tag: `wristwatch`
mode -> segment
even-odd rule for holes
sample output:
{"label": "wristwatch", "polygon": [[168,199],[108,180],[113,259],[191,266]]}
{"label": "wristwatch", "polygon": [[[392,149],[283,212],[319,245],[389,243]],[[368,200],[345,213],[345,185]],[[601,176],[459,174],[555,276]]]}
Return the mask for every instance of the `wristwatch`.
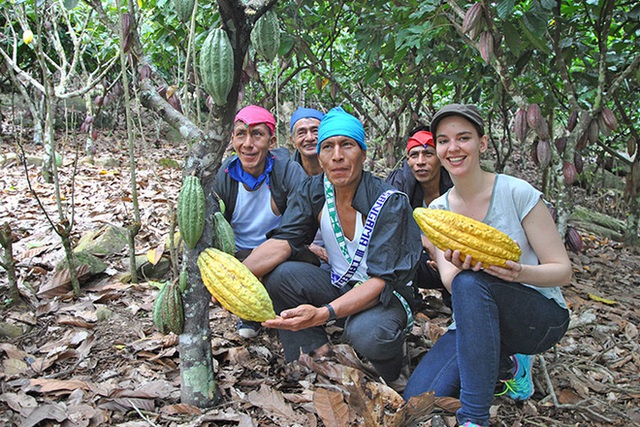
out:
{"label": "wristwatch", "polygon": [[329,304],[324,304],[326,305],[322,306],[327,308],[329,312],[329,317],[326,323],[324,324],[327,326],[331,326],[335,324],[336,320],[337,320],[335,311],[331,305]]}

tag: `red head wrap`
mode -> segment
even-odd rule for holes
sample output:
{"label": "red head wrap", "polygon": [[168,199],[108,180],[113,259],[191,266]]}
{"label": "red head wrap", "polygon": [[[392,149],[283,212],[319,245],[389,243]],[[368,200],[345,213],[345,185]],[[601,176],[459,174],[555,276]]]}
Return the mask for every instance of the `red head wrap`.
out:
{"label": "red head wrap", "polygon": [[431,132],[427,131],[418,131],[414,135],[410,137],[407,143],[407,154],[414,148],[420,146],[425,147],[429,145],[435,148],[434,140]]}

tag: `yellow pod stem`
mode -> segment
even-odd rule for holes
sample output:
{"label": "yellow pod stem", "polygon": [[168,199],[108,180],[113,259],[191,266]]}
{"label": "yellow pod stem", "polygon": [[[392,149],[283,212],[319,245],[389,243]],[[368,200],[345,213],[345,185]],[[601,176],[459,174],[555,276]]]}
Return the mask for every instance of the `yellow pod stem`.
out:
{"label": "yellow pod stem", "polygon": [[474,263],[481,262],[486,265],[506,266],[506,260],[518,261],[520,259],[521,251],[517,244],[507,235],[493,227],[463,215],[449,211],[423,208],[416,208],[413,213],[414,218],[426,237],[437,247],[443,251],[447,249],[459,250],[463,256],[471,255]]}
{"label": "yellow pod stem", "polygon": [[272,302],[264,286],[251,272],[248,268],[233,256],[214,248],[207,248],[199,256],[197,262],[204,285],[223,307],[243,319],[260,322],[275,318],[275,314]]}

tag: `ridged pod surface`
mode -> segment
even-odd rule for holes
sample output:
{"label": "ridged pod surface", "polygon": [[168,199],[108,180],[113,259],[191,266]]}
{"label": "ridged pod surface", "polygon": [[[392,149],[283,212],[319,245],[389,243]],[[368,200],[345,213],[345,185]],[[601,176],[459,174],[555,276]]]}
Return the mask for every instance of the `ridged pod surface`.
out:
{"label": "ridged pod surface", "polygon": [[231,255],[235,254],[236,250],[235,238],[233,230],[231,226],[220,211],[214,213],[213,220],[213,240],[212,245],[213,247]]}
{"label": "ridged pod surface", "polygon": [[604,107],[601,112],[601,117],[605,126],[611,130],[613,131],[617,130],[618,126],[618,121],[615,115],[612,110],[606,107]]}
{"label": "ridged pod surface", "polygon": [[493,227],[463,215],[449,211],[423,208],[416,208],[413,213],[413,217],[428,239],[437,247],[443,251],[447,249],[459,250],[463,257],[471,255],[473,264],[480,262],[486,265],[506,266],[506,260],[518,261],[520,259],[521,251],[517,244],[507,235]]}
{"label": "ridged pod surface", "polygon": [[482,2],[479,2],[472,5],[466,13],[463,19],[462,25],[462,29],[463,33],[468,34],[472,41],[476,37],[483,24],[484,14]]}
{"label": "ridged pod surface", "polygon": [[574,164],[570,162],[564,162],[563,165],[563,174],[565,182],[568,185],[572,185],[576,180],[578,173]]}
{"label": "ridged pod surface", "polygon": [[581,253],[583,246],[583,242],[581,237],[579,233],[576,229],[572,227],[568,227],[565,234],[565,242],[571,251],[575,253]]}
{"label": "ridged pod surface", "polygon": [[163,294],[161,305],[161,310],[164,324],[169,331],[178,335],[182,333],[184,328],[184,315],[182,298],[179,286],[176,282],[170,282],[165,285],[166,290]]}
{"label": "ridged pod surface", "polygon": [[262,15],[256,22],[251,32],[250,38],[253,46],[257,53],[261,55],[269,64],[276,57],[280,44],[280,30],[278,22],[278,18],[276,14],[273,10],[269,10]]}
{"label": "ridged pod surface", "polygon": [[227,34],[223,29],[217,28],[211,30],[209,34],[203,43],[200,55],[200,72],[205,90],[209,94],[216,105],[225,105],[227,101],[227,97],[232,87],[234,78],[234,54],[232,46]]}
{"label": "ridged pod surface", "polygon": [[527,112],[527,122],[530,127],[535,130],[541,126],[542,122],[542,115],[541,110],[538,104],[533,103],[528,106]]}
{"label": "ridged pod surface", "polygon": [[551,151],[550,144],[548,140],[539,140],[536,148],[538,161],[541,168],[545,168],[550,165],[551,157]]}
{"label": "ridged pod surface", "polygon": [[201,237],[204,228],[205,206],[205,201],[204,192],[198,178],[194,176],[186,176],[178,197],[177,218],[180,234],[188,248],[193,249]]}
{"label": "ridged pod surface", "polygon": [[527,111],[523,109],[519,109],[516,113],[514,123],[514,129],[516,136],[519,141],[523,141],[525,140],[528,128],[527,117]]}
{"label": "ridged pod surface", "polygon": [[567,128],[569,132],[573,131],[577,124],[578,116],[578,110],[572,110],[568,119]]}
{"label": "ridged pod surface", "polygon": [[193,11],[195,4],[195,0],[174,0],[173,2],[176,13],[178,17],[181,22],[185,23],[190,22]]}
{"label": "ridged pod surface", "polygon": [[554,144],[559,153],[561,153],[565,150],[567,142],[567,138],[564,136],[560,136],[562,137],[559,137],[554,140]]}
{"label": "ridged pod surface", "polygon": [[204,285],[223,307],[243,319],[260,322],[275,318],[275,314],[272,302],[266,290],[262,284],[245,265],[233,256],[214,248],[207,248],[199,255],[197,262]]}
{"label": "ridged pod surface", "polygon": [[162,311],[162,306],[164,295],[168,288],[168,281],[159,291],[156,296],[152,310],[152,319],[154,324],[158,331],[162,334],[168,334],[168,328],[164,322],[164,319]]}
{"label": "ridged pod surface", "polygon": [[483,31],[480,35],[478,46],[481,56],[486,63],[489,63],[493,56],[494,50],[494,39],[492,33],[489,31]]}

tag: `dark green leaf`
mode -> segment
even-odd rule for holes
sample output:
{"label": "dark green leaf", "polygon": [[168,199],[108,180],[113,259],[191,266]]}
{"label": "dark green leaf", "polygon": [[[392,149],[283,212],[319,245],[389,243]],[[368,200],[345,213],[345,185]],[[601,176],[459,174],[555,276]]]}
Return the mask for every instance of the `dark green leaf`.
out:
{"label": "dark green leaf", "polygon": [[496,9],[497,15],[500,19],[504,20],[508,18],[512,14],[514,10],[515,0],[500,0],[496,5]]}

